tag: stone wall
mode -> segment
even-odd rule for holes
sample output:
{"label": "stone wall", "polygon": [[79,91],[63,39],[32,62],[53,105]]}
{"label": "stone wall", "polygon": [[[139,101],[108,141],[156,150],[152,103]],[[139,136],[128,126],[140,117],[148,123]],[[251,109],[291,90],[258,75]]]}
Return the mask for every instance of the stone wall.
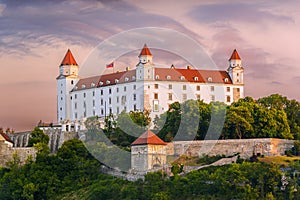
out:
{"label": "stone wall", "polygon": [[35,160],[37,151],[36,150],[35,148],[29,148],[27,147],[23,148],[13,147],[12,144],[5,143],[5,141],[0,141],[0,166],[7,166],[7,162],[11,161],[13,158],[14,153],[18,153],[17,154],[20,160],[20,164],[24,164],[28,157],[31,156],[33,160]]}
{"label": "stone wall", "polygon": [[[78,134],[75,132],[70,132],[62,131],[61,129],[57,128],[47,128],[49,129],[44,129],[43,132],[49,136],[49,147],[51,152],[53,153],[57,151],[58,149],[63,143],[64,142],[71,139],[78,138]],[[25,147],[29,144],[28,143],[31,133],[30,131],[26,132],[22,132],[9,134],[8,135],[11,139],[13,141],[14,147]]]}
{"label": "stone wall", "polygon": [[204,154],[211,156],[217,155],[221,155],[230,156],[239,153],[242,158],[250,158],[253,154],[258,155],[273,156],[280,155],[284,155],[285,151],[290,149],[293,147],[294,141],[290,140],[271,138],[262,138],[258,139],[242,139],[220,140],[215,140],[193,141],[178,141],[169,143],[167,147],[167,155],[173,155],[178,156],[182,155],[193,156],[200,156],[200,157]]}

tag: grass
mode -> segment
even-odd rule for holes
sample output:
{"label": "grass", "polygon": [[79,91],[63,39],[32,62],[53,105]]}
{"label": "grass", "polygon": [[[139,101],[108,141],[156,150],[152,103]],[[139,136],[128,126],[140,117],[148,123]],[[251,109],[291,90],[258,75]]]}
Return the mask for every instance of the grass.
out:
{"label": "grass", "polygon": [[261,162],[262,162],[270,164],[274,164],[286,167],[291,163],[295,161],[300,161],[300,156],[295,156],[291,157],[285,156],[263,156],[265,157],[260,157],[257,159]]}

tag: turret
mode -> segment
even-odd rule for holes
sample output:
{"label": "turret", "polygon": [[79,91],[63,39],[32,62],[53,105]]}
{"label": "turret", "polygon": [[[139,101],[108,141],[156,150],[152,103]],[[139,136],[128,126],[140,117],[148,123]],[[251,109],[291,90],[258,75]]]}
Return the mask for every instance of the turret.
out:
{"label": "turret", "polygon": [[145,44],[138,57],[139,59],[139,64],[138,62],[137,67],[136,74],[137,80],[154,80],[154,66],[152,62],[152,59],[153,57],[149,49],[146,44]]}
{"label": "turret", "polygon": [[229,65],[228,72],[232,80],[233,84],[243,84],[243,76],[244,70],[242,66],[242,62],[240,57],[236,49],[235,48],[229,60]]}
{"label": "turret", "polygon": [[70,50],[69,48],[66,54],[59,67],[59,75],[57,78],[57,122],[60,123],[64,120],[66,120],[70,119],[71,105],[71,101],[70,92],[76,84],[78,82],[79,78],[78,73],[79,67]]}

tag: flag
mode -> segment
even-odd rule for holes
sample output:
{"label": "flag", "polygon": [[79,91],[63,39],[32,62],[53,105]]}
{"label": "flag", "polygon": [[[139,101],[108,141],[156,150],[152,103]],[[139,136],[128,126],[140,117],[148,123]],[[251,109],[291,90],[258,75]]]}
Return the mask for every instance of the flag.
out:
{"label": "flag", "polygon": [[114,66],[114,62],[111,63],[106,65],[106,68],[113,68]]}

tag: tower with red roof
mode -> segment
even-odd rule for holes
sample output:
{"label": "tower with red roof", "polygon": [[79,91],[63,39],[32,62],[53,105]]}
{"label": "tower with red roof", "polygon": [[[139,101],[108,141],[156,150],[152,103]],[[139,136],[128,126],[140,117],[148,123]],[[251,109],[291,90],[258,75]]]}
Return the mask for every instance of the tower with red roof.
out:
{"label": "tower with red roof", "polygon": [[69,48],[59,67],[59,76],[55,79],[57,79],[57,122],[60,122],[67,119],[71,119],[71,115],[70,94],[71,91],[79,80],[78,73],[79,67],[70,49]]}
{"label": "tower with red roof", "polygon": [[[242,86],[244,85],[244,79],[243,81],[244,73],[244,69],[242,66],[242,61],[236,49],[235,48],[229,60],[229,64],[228,73],[231,79],[233,84],[239,86],[239,85]],[[235,87],[234,89],[233,87],[233,101],[237,101],[241,96],[241,92],[239,87]]]}
{"label": "tower with red roof", "polygon": [[137,80],[143,81],[146,80],[154,80],[154,67],[155,67],[152,61],[153,56],[150,50],[146,44],[144,44],[143,48],[140,53],[138,57],[139,58],[139,62],[136,66],[137,71],[136,72]]}
{"label": "tower with red roof", "polygon": [[131,145],[131,169],[138,172],[146,172],[150,170],[163,168],[162,167],[166,164],[166,147],[167,143],[163,141],[151,131],[149,129],[134,141]]}

